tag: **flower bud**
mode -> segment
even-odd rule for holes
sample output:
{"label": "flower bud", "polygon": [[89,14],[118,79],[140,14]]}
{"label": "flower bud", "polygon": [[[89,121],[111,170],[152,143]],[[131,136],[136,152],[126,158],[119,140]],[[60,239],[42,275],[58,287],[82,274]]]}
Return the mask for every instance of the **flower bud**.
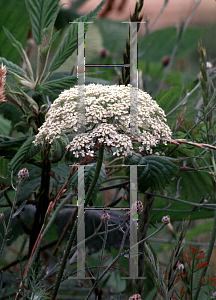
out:
{"label": "flower bud", "polygon": [[100,52],[100,57],[103,58],[107,58],[105,57],[109,56],[109,51],[108,50],[104,48],[104,50],[103,48]]}
{"label": "flower bud", "polygon": [[183,272],[184,268],[184,265],[181,263],[179,263],[178,266],[179,272]]}
{"label": "flower bud", "polygon": [[212,69],[212,63],[210,62],[206,62],[206,68],[208,69]]}
{"label": "flower bud", "polygon": [[130,221],[130,211],[128,211],[125,216],[126,221]]}
{"label": "flower bud", "polygon": [[18,172],[18,177],[21,182],[24,181],[25,178],[28,177],[29,177],[29,173],[27,169],[25,168],[24,168]]}
{"label": "flower bud", "polygon": [[109,214],[105,212],[101,217],[101,219],[103,222],[108,223],[110,219],[110,215]]}
{"label": "flower bud", "polygon": [[137,201],[137,214],[141,214],[143,210],[143,205],[141,201]]}
{"label": "flower bud", "polygon": [[170,218],[168,214],[166,217],[165,215],[162,219],[162,222],[164,225],[168,225],[170,222]]}
{"label": "flower bud", "polygon": [[140,294],[136,294],[132,295],[129,299],[130,300],[142,300]]}
{"label": "flower bud", "polygon": [[165,67],[169,64],[170,60],[170,56],[166,56],[162,58],[161,62],[163,66],[164,67]]}

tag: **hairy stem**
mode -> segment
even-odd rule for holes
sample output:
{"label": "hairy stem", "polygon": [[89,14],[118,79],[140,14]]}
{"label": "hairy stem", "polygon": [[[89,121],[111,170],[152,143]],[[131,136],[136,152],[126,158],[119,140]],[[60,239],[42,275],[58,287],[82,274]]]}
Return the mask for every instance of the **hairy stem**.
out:
{"label": "hairy stem", "polygon": [[[15,189],[15,197],[12,208],[10,214],[7,226],[5,230],[5,233],[3,241],[0,252],[0,258],[1,258],[6,242],[8,238],[8,236],[7,236],[10,230],[11,223],[12,221],[12,217],[15,210],[16,203],[19,191],[21,187],[22,182],[20,179],[17,189]],[[4,222],[4,220],[3,218],[2,222]],[[5,225],[6,227],[5,223],[3,223]]]}
{"label": "hairy stem", "polygon": [[35,243],[40,232],[42,226],[44,222],[45,215],[50,202],[49,196],[50,180],[50,176],[49,174],[51,170],[51,164],[49,160],[49,157],[50,145],[49,145],[43,150],[42,155],[42,167],[41,184],[39,197],[39,201],[37,207],[36,213],[35,214],[33,226],[31,232],[29,248],[29,258],[31,254]]}
{"label": "hairy stem", "polygon": [[[54,290],[52,294],[51,300],[55,300],[57,296],[61,281],[62,278],[64,273],[65,268],[71,249],[72,246],[76,236],[77,228],[78,224],[77,219],[76,219],[75,223],[70,235],[64,254],[62,260],[58,274],[55,285]],[[91,197],[91,195],[94,189],[98,179],[103,161],[103,158],[104,150],[101,146],[99,149],[99,154],[96,168],[94,176],[91,184],[88,191],[87,195],[85,199],[85,207],[87,206]]]}

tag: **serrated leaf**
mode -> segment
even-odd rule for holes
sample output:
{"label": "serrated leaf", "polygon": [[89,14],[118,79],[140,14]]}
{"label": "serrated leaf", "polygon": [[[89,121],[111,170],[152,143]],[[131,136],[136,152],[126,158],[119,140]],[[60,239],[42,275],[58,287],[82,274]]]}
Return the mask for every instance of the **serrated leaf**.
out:
{"label": "serrated leaf", "polygon": [[5,33],[12,44],[18,51],[22,58],[26,64],[29,75],[33,83],[34,80],[33,73],[33,71],[30,62],[24,49],[21,43],[15,39],[13,35],[4,27],[3,28]]}
{"label": "serrated leaf", "polygon": [[[106,0],[103,0],[97,7],[86,15],[82,16],[77,19],[71,24],[67,33],[56,54],[55,55],[50,65],[49,71],[52,72],[58,69],[73,53],[77,48],[77,23],[74,22],[90,22],[94,20],[97,15],[100,11],[103,5],[105,4]],[[85,33],[87,30],[88,24],[85,24]]]}
{"label": "serrated leaf", "polygon": [[[0,139],[0,155],[6,157],[4,158],[10,159],[14,156],[23,143],[27,138],[27,136],[25,136],[18,138],[12,138],[8,136],[2,136],[1,134]],[[7,150],[10,149],[10,151]]]}
{"label": "serrated leaf", "polygon": [[[44,43],[43,43],[44,45],[42,46],[44,46],[39,53],[38,60],[37,78],[38,82],[40,80],[43,75],[46,68],[49,54],[51,46],[54,41],[59,34],[61,30],[55,32],[51,38],[50,40],[49,35],[53,34],[52,33],[52,30],[49,30],[49,32],[45,35],[43,39]],[[51,34],[50,32],[51,31]]]}
{"label": "serrated leaf", "polygon": [[0,134],[4,135],[8,135],[10,134],[11,126],[11,121],[10,121],[6,119],[1,115],[0,116]]}
{"label": "serrated leaf", "polygon": [[41,151],[41,147],[40,145],[36,146],[32,143],[34,141],[35,137],[36,136],[31,136],[33,137],[29,137],[23,144],[14,157],[10,162],[8,166],[9,170],[12,171],[12,169],[15,175],[17,171],[18,171],[21,164],[28,161]]}
{"label": "serrated leaf", "polygon": [[156,95],[156,101],[161,108],[167,113],[172,109],[174,108],[181,95],[181,93],[182,91],[180,87],[174,87],[167,91],[162,91]]}
{"label": "serrated leaf", "polygon": [[2,64],[6,66],[7,70],[7,71],[10,75],[10,72],[13,72],[19,75],[19,76],[23,76],[26,75],[25,71],[17,65],[10,61],[9,61],[2,57],[0,57],[0,62],[1,66]]}
{"label": "serrated leaf", "polygon": [[[167,188],[168,196],[175,197],[176,187],[178,183],[179,177],[182,177],[179,186],[179,196],[178,198],[185,201],[185,203],[174,201],[164,198],[159,197],[155,197],[154,204],[154,209],[151,214],[151,222],[160,222],[164,215],[169,214],[171,220],[181,221],[186,218],[190,215],[190,220],[193,220],[207,218],[212,218],[214,215],[214,210],[210,210],[209,208],[199,207],[199,209],[193,210],[197,207],[187,203],[187,201],[194,203],[203,203],[203,199],[208,199],[208,204],[213,204],[215,199],[214,192],[211,175],[206,172],[199,171],[195,171],[191,172],[182,172],[172,181],[171,185]],[[167,201],[169,201],[169,209],[164,209],[167,205]]]}
{"label": "serrated leaf", "polygon": [[27,200],[26,200],[17,208],[16,212],[12,215],[12,218],[14,218],[18,215],[19,215],[22,210],[26,204],[27,202]]}
{"label": "serrated leaf", "polygon": [[21,59],[20,55],[16,52],[2,29],[2,26],[5,26],[13,35],[18,41],[22,43],[23,47],[25,45],[29,30],[30,22],[28,14],[26,8],[25,1],[9,0],[11,1],[0,1],[1,22],[0,37],[0,56],[5,58],[10,61],[19,65]]}
{"label": "serrated leaf", "polygon": [[69,142],[69,141],[66,135],[61,135],[60,138],[54,140],[51,146],[50,155],[50,161],[53,163],[55,163],[61,160],[64,156],[66,152],[65,150],[67,145]]}
{"label": "serrated leaf", "polygon": [[[164,56],[168,56],[172,54],[173,49],[173,45],[175,45],[176,41],[176,28],[170,27],[171,28],[160,29],[153,32],[148,35],[143,41],[144,42],[139,43],[140,52],[145,50],[145,54],[143,57],[147,62],[151,63],[156,63],[161,64],[161,60]],[[176,59],[184,57],[193,50],[197,49],[197,44],[198,40],[202,35],[206,33],[208,29],[198,28],[187,28],[182,39],[178,49],[178,54],[177,52]]]}
{"label": "serrated leaf", "polygon": [[59,79],[51,80],[46,82],[41,85],[41,89],[42,88],[53,90],[59,90],[68,89],[72,87],[76,82],[77,84],[77,75],[73,76],[67,76],[63,78]]}
{"label": "serrated leaf", "polygon": [[[171,158],[163,156],[153,156],[155,155],[148,156],[144,156],[144,157],[140,154],[135,153],[137,155],[132,155],[126,164],[131,165],[146,165],[144,166],[138,166],[138,188],[140,192],[144,192],[150,187],[153,189],[159,189],[164,187],[172,181],[173,176],[177,174],[178,170],[178,165],[174,162],[173,162]],[[127,169],[126,172],[129,176],[129,169]]]}
{"label": "serrated leaf", "polygon": [[41,45],[42,41],[43,38],[47,31],[53,24],[56,18],[58,12],[59,6],[58,7],[59,0],[26,0],[26,6],[30,16],[32,26],[32,30],[34,38],[36,45]]}
{"label": "serrated leaf", "polygon": [[20,88],[18,87],[16,87],[16,89],[19,93],[19,96],[24,104],[36,115],[38,114],[39,108],[36,102],[26,93]]}

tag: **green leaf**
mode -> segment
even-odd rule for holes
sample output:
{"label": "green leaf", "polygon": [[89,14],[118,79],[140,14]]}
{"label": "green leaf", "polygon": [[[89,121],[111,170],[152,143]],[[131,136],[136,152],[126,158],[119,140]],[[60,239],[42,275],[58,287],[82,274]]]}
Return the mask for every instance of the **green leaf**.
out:
{"label": "green leaf", "polygon": [[[23,142],[27,140],[27,136],[19,137],[21,138],[15,138],[17,139],[7,136],[2,136],[1,134],[0,139],[0,155],[5,157],[5,158],[9,159],[13,158],[13,157],[16,153],[23,143]],[[10,149],[10,151],[7,150]]]}
{"label": "green leaf", "polygon": [[[94,176],[96,168],[96,164],[95,164],[91,166],[86,166],[83,174],[81,175],[84,176],[85,184],[85,193],[87,196],[88,191]],[[99,193],[99,188],[102,183],[106,178],[105,165],[104,167],[104,163],[101,168],[101,169],[98,180],[92,193],[90,200],[90,206],[92,206],[94,202],[95,203],[97,197],[98,191]],[[77,191],[78,170],[72,177],[70,181],[70,184],[74,190],[75,191]]]}
{"label": "green leaf", "polygon": [[10,134],[11,126],[11,121],[10,121],[6,119],[1,115],[0,116],[0,134],[3,135],[8,135]]}
{"label": "green leaf", "polygon": [[[158,64],[161,63],[161,59],[165,56],[170,56],[172,52],[177,39],[177,34],[175,28],[168,28],[164,29],[157,30],[151,33],[144,39],[142,43],[139,43],[140,49],[139,51],[141,52],[145,49],[146,51],[142,59],[150,63],[154,63]],[[178,49],[178,53],[177,54],[176,59],[184,57],[193,50],[197,48],[198,39],[206,33],[208,29],[192,28],[188,28],[185,33]]]}
{"label": "green leaf", "polygon": [[73,75],[75,76],[66,76],[63,78],[52,80],[46,82],[41,85],[41,89],[42,88],[53,90],[62,90],[71,88],[76,82],[77,84],[77,75]]}
{"label": "green leaf", "polygon": [[[82,16],[75,20],[70,26],[68,31],[56,54],[55,55],[50,65],[49,71],[52,72],[58,69],[73,53],[77,48],[77,28],[78,24],[74,22],[90,22],[94,20],[97,15],[100,11],[103,5],[105,4],[106,0],[103,0],[95,9],[84,16]],[[87,30],[88,24],[86,24],[85,27],[85,33]]]}
{"label": "green leaf", "polygon": [[66,146],[68,145],[69,141],[66,135],[61,135],[61,137],[57,139],[54,140],[51,146],[50,155],[50,161],[53,163],[55,163],[59,161],[63,158],[66,153]]}
{"label": "green leaf", "polygon": [[6,66],[7,70],[7,71],[10,75],[10,72],[16,73],[17,75],[22,76],[26,75],[25,71],[15,64],[13,62],[9,61],[2,57],[0,57],[0,62],[1,66],[2,64]]}
{"label": "green leaf", "polygon": [[[11,226],[12,232],[12,236],[8,242],[7,240],[7,246],[10,246],[12,243],[14,241],[21,235],[24,233],[23,227],[22,226],[18,219],[19,218],[15,218],[13,219],[12,220]],[[25,208],[25,210],[20,213],[20,215],[22,219],[26,224],[28,227],[35,213],[35,206],[33,205],[26,205]],[[11,210],[10,208],[4,211],[5,220],[6,224],[8,223],[9,217]],[[4,235],[4,231],[2,223],[0,223],[0,234]],[[0,247],[2,243],[2,242],[0,239]]]}
{"label": "green leaf", "polygon": [[51,39],[49,35],[53,34],[49,32],[53,30],[49,30],[47,34],[44,36],[43,41],[44,39],[43,47],[39,52],[38,61],[37,78],[37,80],[40,80],[43,75],[46,68],[49,54],[52,44],[58,35],[59,35],[60,31],[60,30],[54,33]]}
{"label": "green leaf", "polygon": [[[128,24],[120,23],[122,22],[110,20],[106,18],[100,18],[95,20],[94,24],[97,25],[103,35],[103,41],[104,47],[110,51],[111,52],[117,53],[121,53],[121,57],[122,55],[122,49],[125,49],[125,42],[128,37]],[[119,63],[123,63],[123,59],[122,61]]]}
{"label": "green leaf", "polygon": [[33,83],[34,80],[33,73],[33,71],[30,62],[24,49],[21,43],[15,39],[13,35],[4,27],[3,28],[5,33],[12,44],[18,51],[22,58],[26,64],[29,75]]}
{"label": "green leaf", "polygon": [[53,24],[56,18],[59,8],[59,0],[26,0],[26,6],[30,16],[32,27],[33,34],[36,45],[41,45],[42,41],[43,38],[47,31]]}
{"label": "green leaf", "polygon": [[7,28],[20,43],[25,46],[26,41],[28,34],[30,26],[30,21],[28,13],[26,9],[25,0],[16,1],[18,0],[11,0],[9,1],[0,1],[0,10],[1,14],[0,21],[0,56],[10,61],[19,65],[21,61],[21,57],[14,49],[10,42],[6,36],[4,31],[3,26]]}
{"label": "green leaf", "polygon": [[[153,189],[159,189],[164,187],[171,182],[172,178],[178,173],[179,168],[174,159],[168,157],[162,156],[156,156],[152,155],[143,157],[140,153],[135,155],[132,155],[126,164],[131,165],[146,165],[138,167],[138,188],[140,192],[144,192],[150,187]],[[126,170],[127,175],[129,175],[129,169]]]}
{"label": "green leaf", "polygon": [[[90,201],[90,205],[91,207],[96,200],[97,196],[97,195],[99,191],[99,188],[102,183],[106,178],[105,165],[103,164],[101,168],[100,174],[97,182],[91,196]],[[88,190],[91,184],[92,183],[96,168],[96,164],[95,164],[92,166],[86,167],[85,174],[85,176],[84,174],[86,180],[85,183],[85,189],[87,195],[88,191]]]}
{"label": "green leaf", "polygon": [[[215,198],[214,194],[214,190],[212,182],[212,176],[206,172],[198,171],[193,171],[191,172],[182,172],[173,180],[171,186],[167,187],[168,196],[175,197],[176,187],[179,179],[181,176],[181,180],[179,186],[179,196],[178,198],[187,202],[188,201],[194,203],[203,203],[204,199],[208,199],[208,204],[213,204]],[[189,216],[190,216],[190,220],[193,220],[206,218],[210,218],[214,216],[214,210],[202,207],[199,208],[188,203],[184,203],[176,201],[170,201],[169,199],[158,197],[156,197],[154,201],[154,208],[151,214],[151,222],[161,221],[162,217],[168,214],[172,220],[181,221]],[[168,205],[167,210],[165,207]]]}
{"label": "green leaf", "polygon": [[187,108],[185,116],[190,113],[194,116],[194,110],[195,100],[193,97],[189,97],[183,104],[178,107],[176,109],[176,107],[179,103],[181,101],[185,98],[187,93],[188,93],[197,85],[198,81],[198,80],[193,81],[195,82],[191,82],[184,85],[180,88],[181,87],[173,87],[169,90],[167,91],[163,91],[159,92],[156,96],[156,101],[160,107],[164,110],[166,114],[169,114],[167,119],[170,126],[175,122],[176,122],[176,113],[180,114],[185,107]]}
{"label": "green leaf", "polygon": [[176,106],[177,103],[181,95],[182,89],[179,87],[174,87],[167,91],[163,91],[159,92],[156,96],[156,101],[161,108],[167,113]]}
{"label": "green leaf", "polygon": [[5,157],[0,157],[0,177],[2,181],[2,178],[6,179],[6,178],[8,171],[8,159],[4,158]]}
{"label": "green leaf", "polygon": [[10,162],[8,166],[10,172],[11,171],[13,170],[14,175],[18,171],[21,164],[28,161],[41,151],[41,147],[40,145],[36,146],[32,143],[34,141],[35,137],[36,136],[31,136],[33,137],[29,137],[23,144],[14,157]]}

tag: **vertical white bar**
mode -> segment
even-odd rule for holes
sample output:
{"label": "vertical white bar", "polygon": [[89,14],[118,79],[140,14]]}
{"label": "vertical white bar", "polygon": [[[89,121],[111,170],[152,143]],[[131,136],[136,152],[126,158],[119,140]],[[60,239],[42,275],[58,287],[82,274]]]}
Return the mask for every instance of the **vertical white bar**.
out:
{"label": "vertical white bar", "polygon": [[78,123],[77,121],[78,127],[78,133],[85,132],[85,91],[84,87],[85,83],[85,68],[84,47],[84,22],[78,22],[78,47],[77,68],[77,79],[78,89],[78,105],[77,109],[78,115]]}
{"label": "vertical white bar", "polygon": [[[84,279],[85,277],[85,233],[84,210],[84,201],[85,197],[84,182],[84,166],[79,166],[78,171],[78,216],[77,239],[77,278]],[[84,46],[84,22],[78,22],[78,46],[77,69],[77,73],[78,95],[78,104],[77,108],[78,118],[78,133],[85,132],[85,92],[84,88],[85,82],[85,69]]]}
{"label": "vertical white bar", "polygon": [[137,43],[137,22],[130,22],[130,85],[132,86],[130,89],[130,134],[134,137],[137,131],[137,106],[138,86],[138,71],[137,52],[137,48],[138,50]]}
{"label": "vertical white bar", "polygon": [[84,182],[84,166],[80,165],[78,169],[78,217],[77,238],[77,278],[84,279],[85,277],[85,232],[84,211],[84,201],[85,197]]}
{"label": "vertical white bar", "polygon": [[137,195],[138,197],[137,190],[137,165],[130,165],[130,262],[129,260],[130,267],[129,265],[130,273],[130,279],[137,279],[138,277],[138,255],[137,234]]}

